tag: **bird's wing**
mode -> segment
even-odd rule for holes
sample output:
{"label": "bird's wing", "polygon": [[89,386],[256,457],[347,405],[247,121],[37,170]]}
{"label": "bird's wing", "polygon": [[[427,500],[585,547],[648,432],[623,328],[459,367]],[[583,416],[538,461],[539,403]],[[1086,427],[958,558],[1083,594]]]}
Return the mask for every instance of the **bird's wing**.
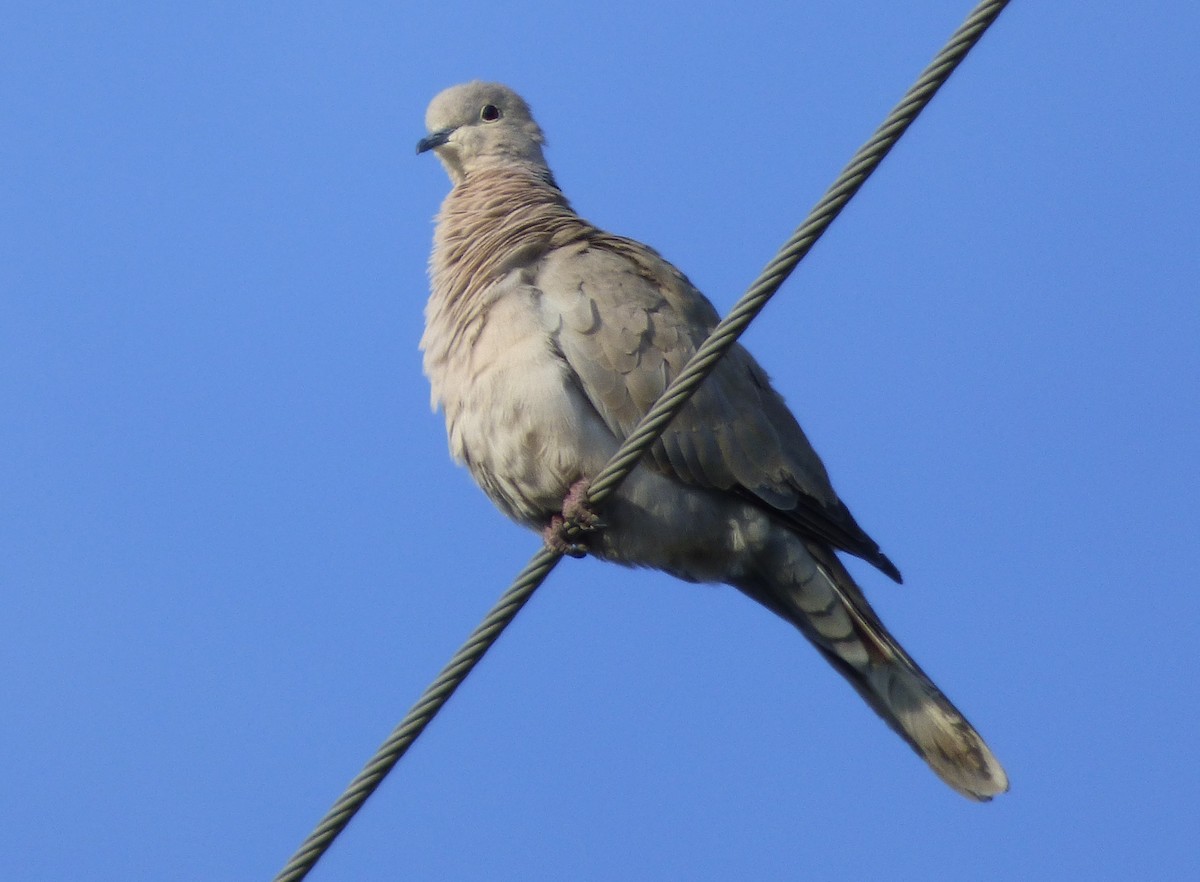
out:
{"label": "bird's wing", "polygon": [[[616,436],[625,437],[678,373],[719,320],[713,306],[677,270],[651,250],[631,240],[600,234],[590,239],[554,249],[540,261],[533,280],[545,326],[591,404]],[[672,422],[646,457],[654,468],[688,483],[744,495],[801,532],[871,562],[899,582],[899,573],[839,500],[816,452],[763,370],[743,347],[735,344]]]}

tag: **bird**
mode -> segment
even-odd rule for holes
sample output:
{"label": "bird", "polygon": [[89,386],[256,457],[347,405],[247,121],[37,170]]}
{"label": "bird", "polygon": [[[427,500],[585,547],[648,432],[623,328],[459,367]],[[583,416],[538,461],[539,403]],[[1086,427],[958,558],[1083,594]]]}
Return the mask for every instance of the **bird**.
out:
{"label": "bird", "polygon": [[1009,788],[1006,773],[980,735],[888,631],[837,554],[856,555],[899,584],[900,572],[839,499],[819,456],[762,367],[740,343],[732,347],[623,483],[596,512],[586,503],[589,483],[718,322],[716,310],[679,270],[645,244],[598,229],[574,211],[544,159],[546,140],[526,101],[506,85],[476,80],[448,88],[431,100],[416,153],[434,152],[452,183],[437,216],[429,265],[430,291],[420,345],[434,409],[443,411],[450,453],[505,515],[536,532],[554,549],[629,566],[657,569],[689,582],[729,584],[794,626],[951,789],[973,800],[986,801]]}

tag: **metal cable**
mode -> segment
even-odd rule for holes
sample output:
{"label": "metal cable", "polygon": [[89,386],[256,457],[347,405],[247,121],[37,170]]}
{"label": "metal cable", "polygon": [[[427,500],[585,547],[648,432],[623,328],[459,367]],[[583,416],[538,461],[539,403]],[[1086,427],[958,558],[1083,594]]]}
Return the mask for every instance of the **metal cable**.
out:
{"label": "metal cable", "polygon": [[[719,361],[800,262],[1007,4],[1008,0],[986,0],[978,4],[876,131],[857,152],[813,209],[726,317],[720,323],[621,446],[607,465],[593,478],[588,495],[589,504],[598,505],[611,495]],[[486,616],[294,854],[273,882],[295,882],[304,878],[503,631],[561,559],[562,554],[543,548],[534,556]]]}

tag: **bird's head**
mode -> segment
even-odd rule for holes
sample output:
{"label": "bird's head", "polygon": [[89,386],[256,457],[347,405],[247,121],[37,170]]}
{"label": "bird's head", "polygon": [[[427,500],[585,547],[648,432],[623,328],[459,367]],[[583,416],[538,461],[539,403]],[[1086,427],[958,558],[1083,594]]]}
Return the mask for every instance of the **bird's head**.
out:
{"label": "bird's head", "polygon": [[473,81],[446,89],[434,98],[426,112],[426,124],[429,134],[417,143],[417,153],[433,150],[445,167],[453,182],[458,184],[475,169],[517,163],[545,169],[546,165],[542,150],[545,140],[525,101],[512,90],[501,84]]}

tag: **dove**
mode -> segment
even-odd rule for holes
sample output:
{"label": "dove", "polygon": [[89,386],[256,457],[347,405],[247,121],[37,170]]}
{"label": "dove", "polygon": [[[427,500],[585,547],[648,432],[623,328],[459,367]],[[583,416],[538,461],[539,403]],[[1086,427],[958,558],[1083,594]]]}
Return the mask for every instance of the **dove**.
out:
{"label": "dove", "polygon": [[[453,184],[438,213],[429,268],[431,283],[421,347],[433,407],[444,413],[450,452],[505,515],[538,532],[556,549],[635,567],[651,567],[690,582],[729,584],[796,627],[948,786],[970,799],[985,801],[1008,789],[1007,775],[979,734],[886,629],[837,553],[859,556],[898,583],[901,574],[839,500],[821,459],[763,369],[743,346],[735,344],[616,492],[594,513],[586,503],[587,485],[719,321],[714,307],[681,272],[644,244],[600,230],[575,214],[544,158],[545,139],[525,100],[505,85],[475,81],[449,88],[432,99],[417,153],[434,152]],[[576,538],[568,538],[567,523],[583,528]]]}

